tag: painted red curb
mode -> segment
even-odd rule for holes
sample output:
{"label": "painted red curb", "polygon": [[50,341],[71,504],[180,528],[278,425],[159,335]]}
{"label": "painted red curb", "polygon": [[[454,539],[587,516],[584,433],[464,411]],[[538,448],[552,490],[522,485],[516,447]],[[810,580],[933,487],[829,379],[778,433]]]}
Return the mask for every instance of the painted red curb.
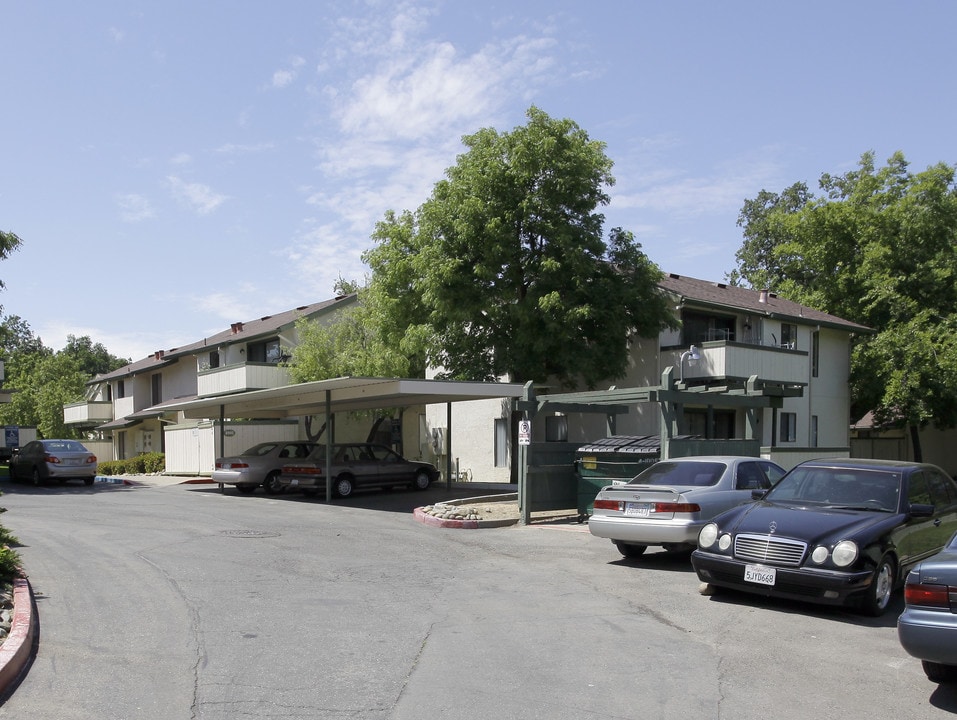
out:
{"label": "painted red curb", "polygon": [[33,610],[32,592],[29,583],[26,579],[14,579],[14,606],[11,629],[9,635],[0,647],[0,696],[5,695],[9,688],[20,679],[31,658],[36,625]]}
{"label": "painted red curb", "polygon": [[421,508],[415,508],[413,514],[416,520],[426,525],[437,527],[464,529],[479,529],[479,521],[473,520],[442,519],[425,513]]}

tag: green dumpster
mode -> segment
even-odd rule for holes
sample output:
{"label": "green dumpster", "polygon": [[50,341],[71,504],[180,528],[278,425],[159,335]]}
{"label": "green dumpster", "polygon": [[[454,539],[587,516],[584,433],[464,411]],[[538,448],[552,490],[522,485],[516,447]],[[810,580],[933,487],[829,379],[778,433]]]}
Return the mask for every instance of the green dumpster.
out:
{"label": "green dumpster", "polygon": [[604,486],[627,482],[644,469],[658,461],[660,457],[660,435],[652,436],[613,436],[585,444],[576,450],[575,465],[579,521],[584,522],[592,513],[595,496]]}

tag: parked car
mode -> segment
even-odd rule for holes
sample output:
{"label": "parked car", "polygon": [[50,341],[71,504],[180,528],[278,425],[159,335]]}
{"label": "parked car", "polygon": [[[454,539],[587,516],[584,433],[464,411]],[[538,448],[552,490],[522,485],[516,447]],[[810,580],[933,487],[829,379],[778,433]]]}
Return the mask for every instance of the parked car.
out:
{"label": "parked car", "polygon": [[279,441],[260,443],[235,456],[216,459],[212,477],[213,481],[222,485],[234,485],[240,492],[251,493],[261,485],[267,494],[275,494],[284,490],[278,480],[283,465],[294,459],[304,459],[317,447],[317,443],[304,441]]}
{"label": "parked car", "polygon": [[719,513],[739,504],[752,501],[752,490],[767,490],[785,474],[785,470],[773,462],[753,457],[723,456],[699,456],[670,459],[651,465],[625,484],[612,484],[601,489],[595,498],[593,513],[588,522],[589,531],[597,537],[610,539],[623,556],[631,558],[642,555],[648,546],[661,546],[668,550],[693,550],[702,526]]}
{"label": "parked car", "polygon": [[929,464],[872,460],[839,459],[809,461],[796,466],[768,492],[756,491],[756,502],[728,510],[703,527],[691,560],[700,580],[712,587],[724,587],[764,595],[836,605],[855,603],[867,615],[878,616],[886,611],[892,592],[915,564],[939,551],[957,528],[957,483],[939,468]]}
{"label": "parked car", "polygon": [[[436,467],[430,463],[407,460],[386,446],[367,443],[334,444],[331,468],[332,494],[338,497],[348,497],[358,488],[408,486],[423,491],[439,477]],[[284,464],[279,480],[281,485],[314,493],[326,487],[326,466],[325,445],[319,445],[305,461]]]}
{"label": "parked car", "polygon": [[902,646],[909,654],[921,660],[923,669],[929,680],[939,683],[957,682],[957,534],[941,552],[915,566],[907,576],[904,588],[905,609],[898,620],[898,635]]}
{"label": "parked car", "polygon": [[10,458],[9,469],[11,480],[28,480],[37,485],[44,481],[53,479],[63,482],[70,479],[82,479],[86,485],[93,485],[97,468],[97,458],[80,441],[69,439],[47,439],[31,441],[21,448]]}

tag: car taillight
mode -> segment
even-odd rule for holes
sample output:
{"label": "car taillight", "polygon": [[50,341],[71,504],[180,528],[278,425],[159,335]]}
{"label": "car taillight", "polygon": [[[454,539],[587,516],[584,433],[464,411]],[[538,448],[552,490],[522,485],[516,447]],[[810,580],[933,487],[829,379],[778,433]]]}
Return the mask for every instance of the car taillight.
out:
{"label": "car taillight", "polygon": [[689,513],[700,512],[701,509],[699,505],[695,503],[655,503],[655,513]]}
{"label": "car taillight", "polygon": [[904,591],[905,602],[910,605],[926,607],[937,607],[949,610],[952,601],[957,603],[957,589],[945,585],[910,583],[906,583]]}
{"label": "car taillight", "polygon": [[215,466],[217,470],[218,469],[244,469],[249,467],[247,463],[238,462],[228,463],[217,462]]}
{"label": "car taillight", "polygon": [[45,461],[46,463],[55,464],[60,464],[60,459],[55,456],[49,455],[45,457]]}
{"label": "car taillight", "polygon": [[620,511],[622,510],[622,503],[618,501],[597,499],[594,501],[593,508],[598,509]]}
{"label": "car taillight", "polygon": [[91,455],[87,457],[86,462],[88,464],[96,463],[97,459],[95,455]]}

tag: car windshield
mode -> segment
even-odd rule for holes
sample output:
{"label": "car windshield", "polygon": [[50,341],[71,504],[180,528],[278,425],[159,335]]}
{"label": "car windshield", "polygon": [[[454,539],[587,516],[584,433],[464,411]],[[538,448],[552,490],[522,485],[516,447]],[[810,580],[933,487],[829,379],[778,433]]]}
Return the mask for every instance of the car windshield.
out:
{"label": "car windshield", "polygon": [[883,470],[874,470],[859,468],[819,467],[805,467],[797,466],[766,494],[765,499],[777,502],[796,503],[812,503],[851,509],[898,512],[901,481],[900,473]]}
{"label": "car windshield", "polygon": [[86,452],[86,448],[80,443],[76,441],[65,440],[61,441],[47,441],[44,448],[48,451],[73,452]]}
{"label": "car windshield", "polygon": [[266,455],[278,446],[276,443],[263,443],[254,446],[248,449],[241,454],[243,456],[261,456]]}
{"label": "car windshield", "polygon": [[672,485],[706,487],[716,484],[726,469],[726,464],[719,462],[676,462],[662,461],[648,468],[631,480],[628,484],[655,485]]}

